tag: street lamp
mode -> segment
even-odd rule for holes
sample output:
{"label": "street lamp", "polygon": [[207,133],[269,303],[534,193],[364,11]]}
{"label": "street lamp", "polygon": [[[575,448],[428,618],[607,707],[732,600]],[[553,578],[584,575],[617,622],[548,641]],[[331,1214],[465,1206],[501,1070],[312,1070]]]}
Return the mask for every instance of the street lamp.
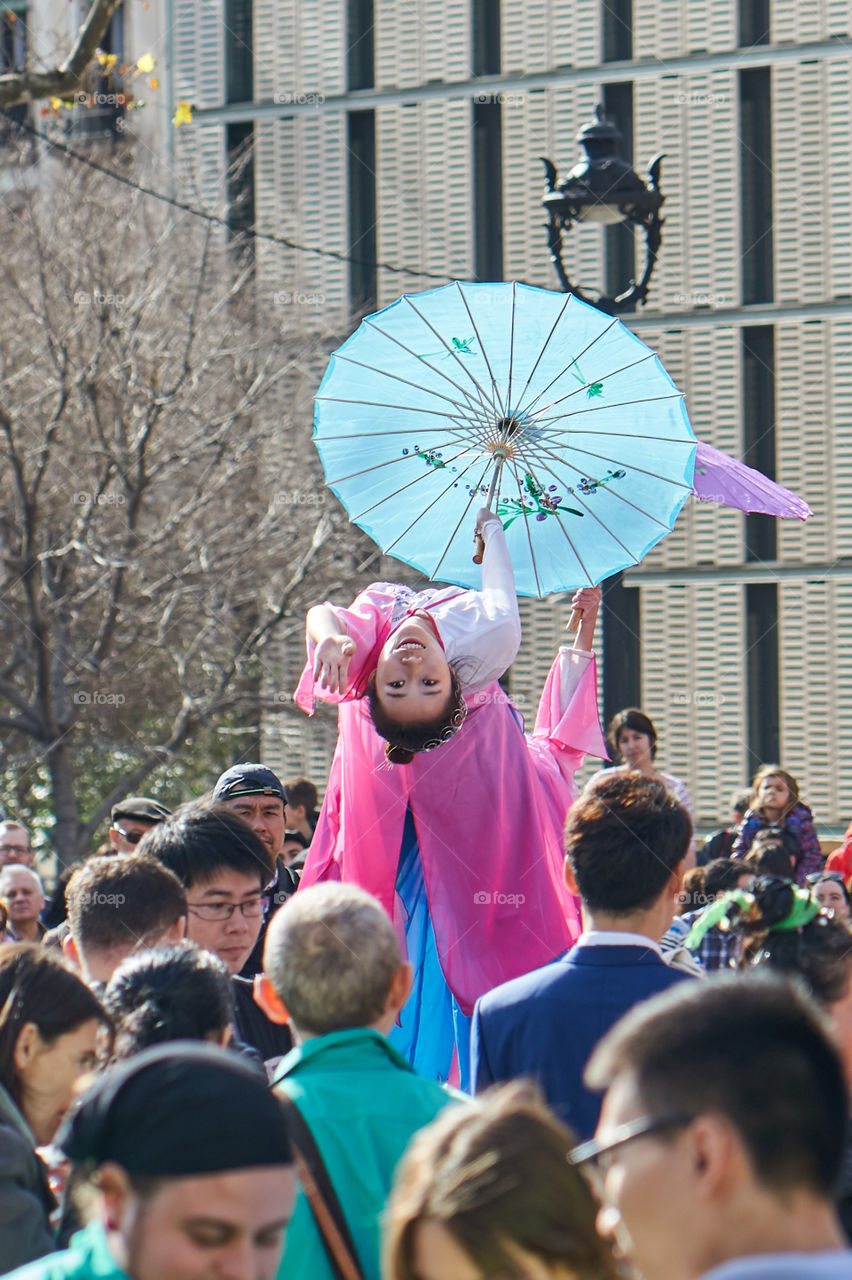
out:
{"label": "street lamp", "polygon": [[[665,198],[658,186],[664,152],[655,156],[649,165],[647,186],[616,150],[622,135],[615,124],[605,119],[603,107],[598,104],[595,120],[581,128],[576,138],[587,154],[558,185],[557,170],[551,160],[541,157],[546,173],[546,193],[542,203],[549,215],[548,247],[563,290],[572,293],[611,315],[628,310],[637,302],[644,304],[661,241],[662,220],[660,209]],[[562,260],[562,229],[569,230],[574,222],[608,225],[623,223],[644,229],[646,241],[646,261],[643,275],[638,282],[631,280],[626,291],[611,298],[601,294],[588,298],[570,280]]]}

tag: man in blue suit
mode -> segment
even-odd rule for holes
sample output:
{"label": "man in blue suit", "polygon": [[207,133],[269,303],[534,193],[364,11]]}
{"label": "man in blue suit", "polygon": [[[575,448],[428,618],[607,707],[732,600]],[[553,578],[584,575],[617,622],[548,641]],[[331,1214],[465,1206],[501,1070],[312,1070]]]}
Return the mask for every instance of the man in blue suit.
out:
{"label": "man in blue suit", "polygon": [[598,1120],[601,1098],[583,1086],[583,1071],[596,1044],[621,1016],[639,1002],[690,977],[686,972],[665,965],[658,941],[671,923],[692,833],[691,816],[661,784],[637,774],[615,774],[602,779],[571,808],[566,827],[566,883],[583,901],[584,932],[569,952],[550,964],[496,988],[477,1001],[472,1028],[472,1077],[476,1093],[493,1083],[524,1076],[536,1080],[551,1107],[582,1138],[591,1137]]}

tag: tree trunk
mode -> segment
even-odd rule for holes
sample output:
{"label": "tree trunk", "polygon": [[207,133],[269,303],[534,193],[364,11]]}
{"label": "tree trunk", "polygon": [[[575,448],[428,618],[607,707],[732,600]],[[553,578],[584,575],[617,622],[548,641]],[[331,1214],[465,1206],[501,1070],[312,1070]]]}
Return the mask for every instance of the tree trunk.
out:
{"label": "tree trunk", "polygon": [[75,795],[75,774],[73,749],[67,739],[51,749],[48,754],[55,822],[53,841],[60,868],[66,867],[81,858],[85,850],[78,847],[81,831]]}

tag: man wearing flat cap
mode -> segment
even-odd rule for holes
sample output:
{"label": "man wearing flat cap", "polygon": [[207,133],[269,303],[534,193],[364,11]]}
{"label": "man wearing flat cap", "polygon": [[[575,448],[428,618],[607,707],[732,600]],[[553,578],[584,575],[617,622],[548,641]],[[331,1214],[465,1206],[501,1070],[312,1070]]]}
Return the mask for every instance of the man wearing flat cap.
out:
{"label": "man wearing flat cap", "polygon": [[284,855],[286,790],[277,775],[264,764],[248,762],[232,766],[220,776],[213,790],[213,800],[228,807],[246,822],[269,852],[275,868],[275,879],[267,891],[268,904],[257,944],[242,971],[243,977],[252,977],[261,970],[264,942],[268,923],[277,910],[298,888],[298,876],[287,867]]}
{"label": "man wearing flat cap", "polygon": [[133,853],[146,832],[154,826],[170,817],[172,812],[159,802],[149,797],[134,796],[126,798],[112,807],[111,814],[111,825],[107,836],[115,853],[120,855]]}
{"label": "man wearing flat cap", "polygon": [[106,1072],[80,1100],[55,1140],[72,1163],[78,1194],[82,1181],[90,1220],[63,1252],[51,1254],[10,1274],[17,1280],[229,1280],[270,1280],[275,1275],[294,1198],[294,1175],[286,1119],[261,1077],[220,1048],[176,1041],[141,1053]]}

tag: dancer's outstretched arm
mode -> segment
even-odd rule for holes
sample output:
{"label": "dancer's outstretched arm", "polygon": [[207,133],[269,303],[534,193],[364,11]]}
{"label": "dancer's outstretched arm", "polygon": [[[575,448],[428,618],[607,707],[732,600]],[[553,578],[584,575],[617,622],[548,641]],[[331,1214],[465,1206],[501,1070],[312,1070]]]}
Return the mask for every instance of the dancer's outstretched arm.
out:
{"label": "dancer's outstretched arm", "polygon": [[314,655],[313,678],[322,688],[334,693],[344,693],[350,661],[355,652],[355,644],[346,632],[345,626],[335,610],[327,604],[311,607],[307,615],[306,626],[308,636],[317,643]]}

